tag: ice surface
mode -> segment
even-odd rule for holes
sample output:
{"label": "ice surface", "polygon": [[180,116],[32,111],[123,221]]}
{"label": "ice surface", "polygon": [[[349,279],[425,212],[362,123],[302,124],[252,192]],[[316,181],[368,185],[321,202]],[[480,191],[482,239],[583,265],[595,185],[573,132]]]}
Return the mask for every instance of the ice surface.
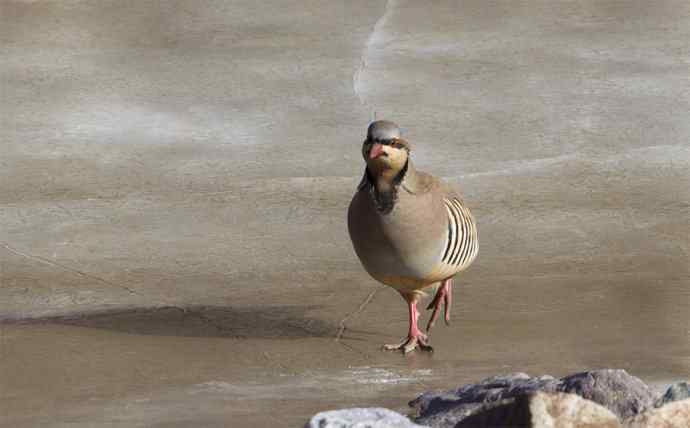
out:
{"label": "ice surface", "polygon": [[[690,164],[689,79],[690,4],[686,2],[551,1],[483,2],[352,1],[336,3],[282,1],[75,2],[4,1],[0,22],[0,318],[0,376],[1,417],[11,426],[176,426],[275,425],[265,408],[283,414],[285,424],[300,426],[316,411],[347,406],[388,406],[397,410],[422,390],[449,387],[503,372],[562,375],[582,369],[616,367],[655,383],[686,376],[690,367]],[[480,254],[474,266],[457,280],[452,326],[434,331],[434,356],[380,353],[379,344],[396,341],[407,329],[403,300],[365,275],[351,248],[345,225],[346,208],[363,171],[359,145],[372,118],[395,119],[412,145],[416,166],[458,184],[479,222]]]}

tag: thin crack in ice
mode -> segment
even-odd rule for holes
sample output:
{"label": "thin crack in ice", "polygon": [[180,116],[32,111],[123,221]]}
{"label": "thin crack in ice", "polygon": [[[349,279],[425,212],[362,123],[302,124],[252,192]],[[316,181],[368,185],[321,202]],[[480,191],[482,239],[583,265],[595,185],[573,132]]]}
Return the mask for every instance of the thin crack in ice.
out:
{"label": "thin crack in ice", "polygon": [[336,341],[340,341],[346,329],[346,324],[349,319],[357,315],[363,311],[373,298],[378,290],[374,290],[368,294],[368,295],[362,302],[356,310],[348,314],[340,321],[339,326],[340,326],[335,338]]}
{"label": "thin crack in ice", "polygon": [[104,279],[58,263],[49,260],[42,257],[25,253],[3,242],[0,242],[0,246],[15,254],[40,263],[67,271],[80,276],[94,280],[107,285],[117,287],[127,291],[131,294],[138,295],[138,293],[132,289],[126,286],[108,281]]}
{"label": "thin crack in ice", "polygon": [[358,98],[361,105],[365,106],[366,104],[361,92],[361,78],[367,66],[367,59],[370,50],[382,28],[391,13],[393,0],[387,0],[384,10],[384,12],[375,24],[367,39],[361,56],[360,63],[353,76],[353,91]]}

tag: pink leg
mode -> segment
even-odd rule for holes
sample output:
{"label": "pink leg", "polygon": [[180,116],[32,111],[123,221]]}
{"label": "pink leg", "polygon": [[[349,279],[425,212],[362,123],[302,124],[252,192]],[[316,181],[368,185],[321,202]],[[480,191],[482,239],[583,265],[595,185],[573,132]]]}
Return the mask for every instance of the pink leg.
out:
{"label": "pink leg", "polygon": [[418,328],[418,323],[419,313],[416,306],[418,298],[417,295],[411,294],[413,295],[402,294],[408,304],[409,326],[407,338],[402,343],[391,345],[384,345],[384,349],[389,350],[401,350],[405,353],[409,353],[418,347],[423,350],[432,351],[433,349],[428,344],[428,336]]}
{"label": "pink leg", "polygon": [[414,337],[427,336],[420,331],[418,327],[418,323],[419,313],[416,306],[416,301],[409,300],[408,303],[409,327],[408,333],[408,337]]}
{"label": "pink leg", "polygon": [[452,278],[448,278],[442,282],[434,298],[427,308],[428,309],[434,309],[427,325],[427,334],[431,330],[437,318],[442,301],[444,305],[444,319],[447,325],[450,323],[450,310],[452,302]]}

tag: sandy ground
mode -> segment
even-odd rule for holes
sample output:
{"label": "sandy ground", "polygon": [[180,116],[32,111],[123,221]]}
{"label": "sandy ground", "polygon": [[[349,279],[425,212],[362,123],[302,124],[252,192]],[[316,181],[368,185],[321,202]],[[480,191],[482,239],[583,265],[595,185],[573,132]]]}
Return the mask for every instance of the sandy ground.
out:
{"label": "sandy ground", "polygon": [[[355,405],[381,405],[404,410],[407,401],[426,389],[449,387],[504,371],[560,375],[587,368],[621,367],[655,384],[690,376],[690,74],[690,4],[685,1],[442,1],[423,6],[419,2],[89,1],[63,1],[2,1],[0,14],[0,319],[0,425],[11,427],[68,427],[299,426],[316,411]],[[415,165],[459,185],[480,224],[480,258],[456,283],[452,326],[434,331],[435,353],[404,356],[379,351],[380,344],[399,340],[407,326],[403,300],[364,274],[346,234],[345,211],[363,168],[359,152],[367,123],[376,117],[397,120],[412,143]]]}

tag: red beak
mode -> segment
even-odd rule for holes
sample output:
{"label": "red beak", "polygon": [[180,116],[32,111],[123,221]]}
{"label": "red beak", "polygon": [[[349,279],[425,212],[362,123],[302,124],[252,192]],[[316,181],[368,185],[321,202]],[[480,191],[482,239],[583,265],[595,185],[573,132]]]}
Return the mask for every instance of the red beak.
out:
{"label": "red beak", "polygon": [[384,154],[383,145],[378,143],[376,143],[372,145],[372,146],[369,153],[369,158],[371,159],[375,159]]}

